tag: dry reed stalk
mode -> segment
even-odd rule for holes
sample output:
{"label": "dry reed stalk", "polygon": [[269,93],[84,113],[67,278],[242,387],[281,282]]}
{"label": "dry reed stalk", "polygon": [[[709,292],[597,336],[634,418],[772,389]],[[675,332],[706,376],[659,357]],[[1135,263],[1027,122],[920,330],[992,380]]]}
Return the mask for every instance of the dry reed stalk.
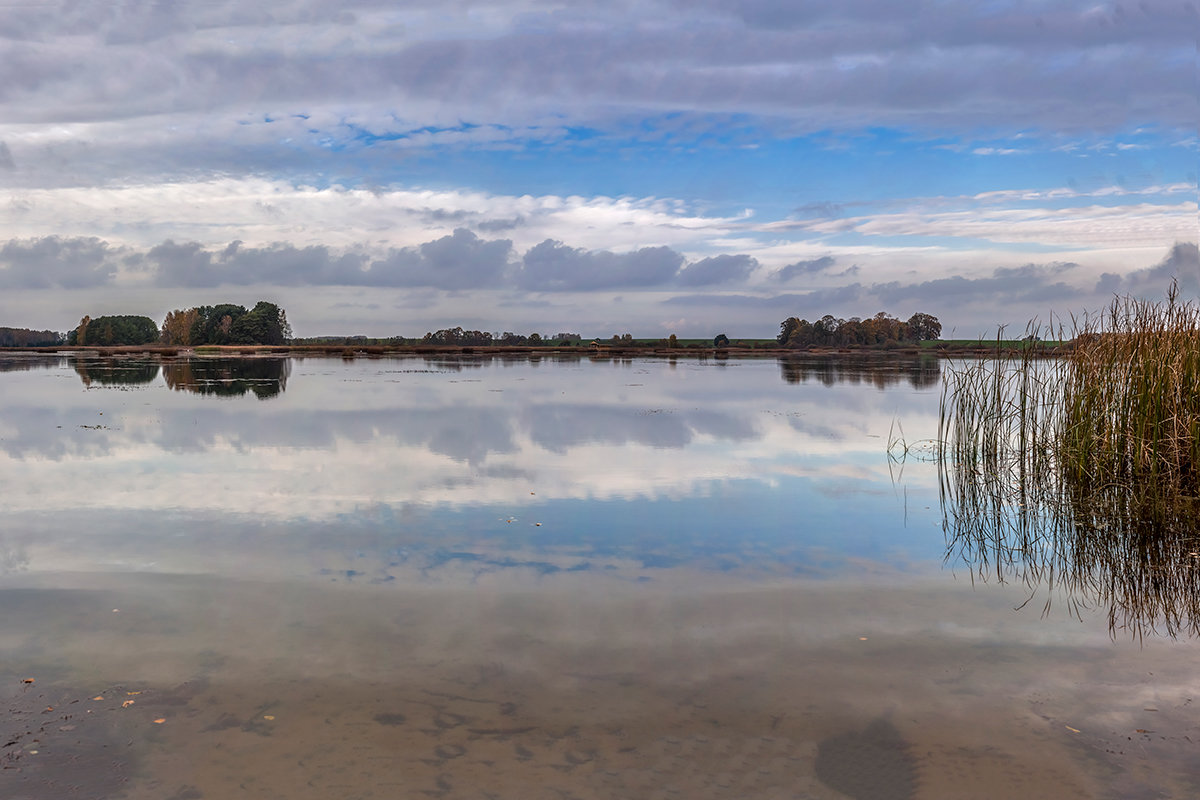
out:
{"label": "dry reed stalk", "polygon": [[1142,635],[1161,626],[1169,635],[1200,633],[1200,490],[1200,311],[1194,303],[1179,302],[1174,286],[1163,303],[1118,297],[1102,317],[1074,324],[1073,348],[1064,358],[1042,359],[1031,346],[1015,357],[998,357],[950,365],[944,387],[939,422],[939,476],[949,543],[947,557],[965,560],[981,578],[1016,576],[1028,583],[1060,588],[1072,604],[1084,597],[1109,604],[1110,625]]}

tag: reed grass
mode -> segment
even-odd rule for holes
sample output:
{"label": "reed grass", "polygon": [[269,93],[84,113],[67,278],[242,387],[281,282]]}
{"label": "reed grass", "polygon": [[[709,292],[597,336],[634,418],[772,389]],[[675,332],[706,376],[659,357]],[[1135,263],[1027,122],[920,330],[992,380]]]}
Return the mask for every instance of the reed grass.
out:
{"label": "reed grass", "polygon": [[1200,310],[1194,303],[1180,302],[1174,286],[1163,303],[1118,297],[1102,315],[1072,323],[1072,346],[1060,357],[1043,359],[1033,347],[1014,355],[950,363],[940,406],[938,462],[944,519],[949,539],[947,556],[972,564],[973,574],[1002,581],[1012,576],[1059,592],[1070,603],[1107,602],[1111,627],[1141,635],[1161,628],[1170,635],[1200,634]]}

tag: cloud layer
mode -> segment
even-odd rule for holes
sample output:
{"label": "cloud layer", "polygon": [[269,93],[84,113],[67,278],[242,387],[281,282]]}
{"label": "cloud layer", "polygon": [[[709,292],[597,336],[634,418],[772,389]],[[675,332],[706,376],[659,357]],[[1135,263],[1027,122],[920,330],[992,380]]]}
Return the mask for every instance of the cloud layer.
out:
{"label": "cloud layer", "polygon": [[369,1],[277,0],[248,8],[236,2],[118,4],[86,0],[66,6],[10,5],[0,9],[7,45],[0,49],[0,166],[19,181],[168,173],[193,167],[237,172],[261,168],[346,169],[338,157],[351,150],[372,163],[431,148],[577,147],[578,128],[645,142],[719,135],[748,122],[782,132],[853,131],[883,125],[935,134],[1020,131],[1115,132],[1146,123],[1194,132],[1194,30],[1199,20],[1194,3],[1162,0],[1106,5],[1084,2],[988,4],[941,3],[899,4],[886,0],[799,4],[786,0],[686,3],[676,0],[600,3],[508,1],[384,4]]}

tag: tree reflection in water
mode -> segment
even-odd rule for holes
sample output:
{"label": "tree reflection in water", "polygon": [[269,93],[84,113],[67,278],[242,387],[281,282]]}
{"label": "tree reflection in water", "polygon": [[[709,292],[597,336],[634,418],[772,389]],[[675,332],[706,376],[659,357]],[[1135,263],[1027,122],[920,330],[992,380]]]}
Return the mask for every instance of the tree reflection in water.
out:
{"label": "tree reflection in water", "polygon": [[28,371],[36,369],[52,369],[62,366],[66,357],[55,354],[4,353],[0,354],[0,372]]}
{"label": "tree reflection in water", "polygon": [[133,386],[149,384],[158,377],[160,368],[157,358],[153,357],[99,356],[94,358],[76,357],[73,362],[75,370],[85,385],[90,386],[94,383],[104,386]]}
{"label": "tree reflection in water", "polygon": [[285,390],[291,367],[289,358],[188,358],[166,362],[163,366],[163,375],[168,387],[175,390],[222,397],[242,396],[250,392],[260,399],[267,399],[277,396]]}
{"label": "tree reflection in water", "polygon": [[942,378],[939,358],[932,355],[924,356],[874,355],[855,354],[851,355],[802,355],[782,357],[779,361],[783,380],[791,385],[816,380],[826,386],[832,386],[839,383],[870,384],[881,390],[894,386],[906,380],[917,390],[936,386]]}

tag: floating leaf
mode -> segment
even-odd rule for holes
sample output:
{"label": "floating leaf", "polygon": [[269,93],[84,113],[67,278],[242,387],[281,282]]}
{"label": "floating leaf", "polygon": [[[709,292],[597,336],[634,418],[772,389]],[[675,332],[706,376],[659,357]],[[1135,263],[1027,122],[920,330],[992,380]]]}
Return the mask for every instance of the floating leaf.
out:
{"label": "floating leaf", "polygon": [[270,721],[276,720],[274,719],[276,718],[272,715],[265,715],[264,714],[263,719]]}
{"label": "floating leaf", "polygon": [[130,706],[134,704],[136,702],[133,700],[127,700],[122,702],[122,708],[125,708]]}
{"label": "floating leaf", "polygon": [[159,718],[152,721],[156,724],[161,724],[165,723],[166,719],[167,718]]}

